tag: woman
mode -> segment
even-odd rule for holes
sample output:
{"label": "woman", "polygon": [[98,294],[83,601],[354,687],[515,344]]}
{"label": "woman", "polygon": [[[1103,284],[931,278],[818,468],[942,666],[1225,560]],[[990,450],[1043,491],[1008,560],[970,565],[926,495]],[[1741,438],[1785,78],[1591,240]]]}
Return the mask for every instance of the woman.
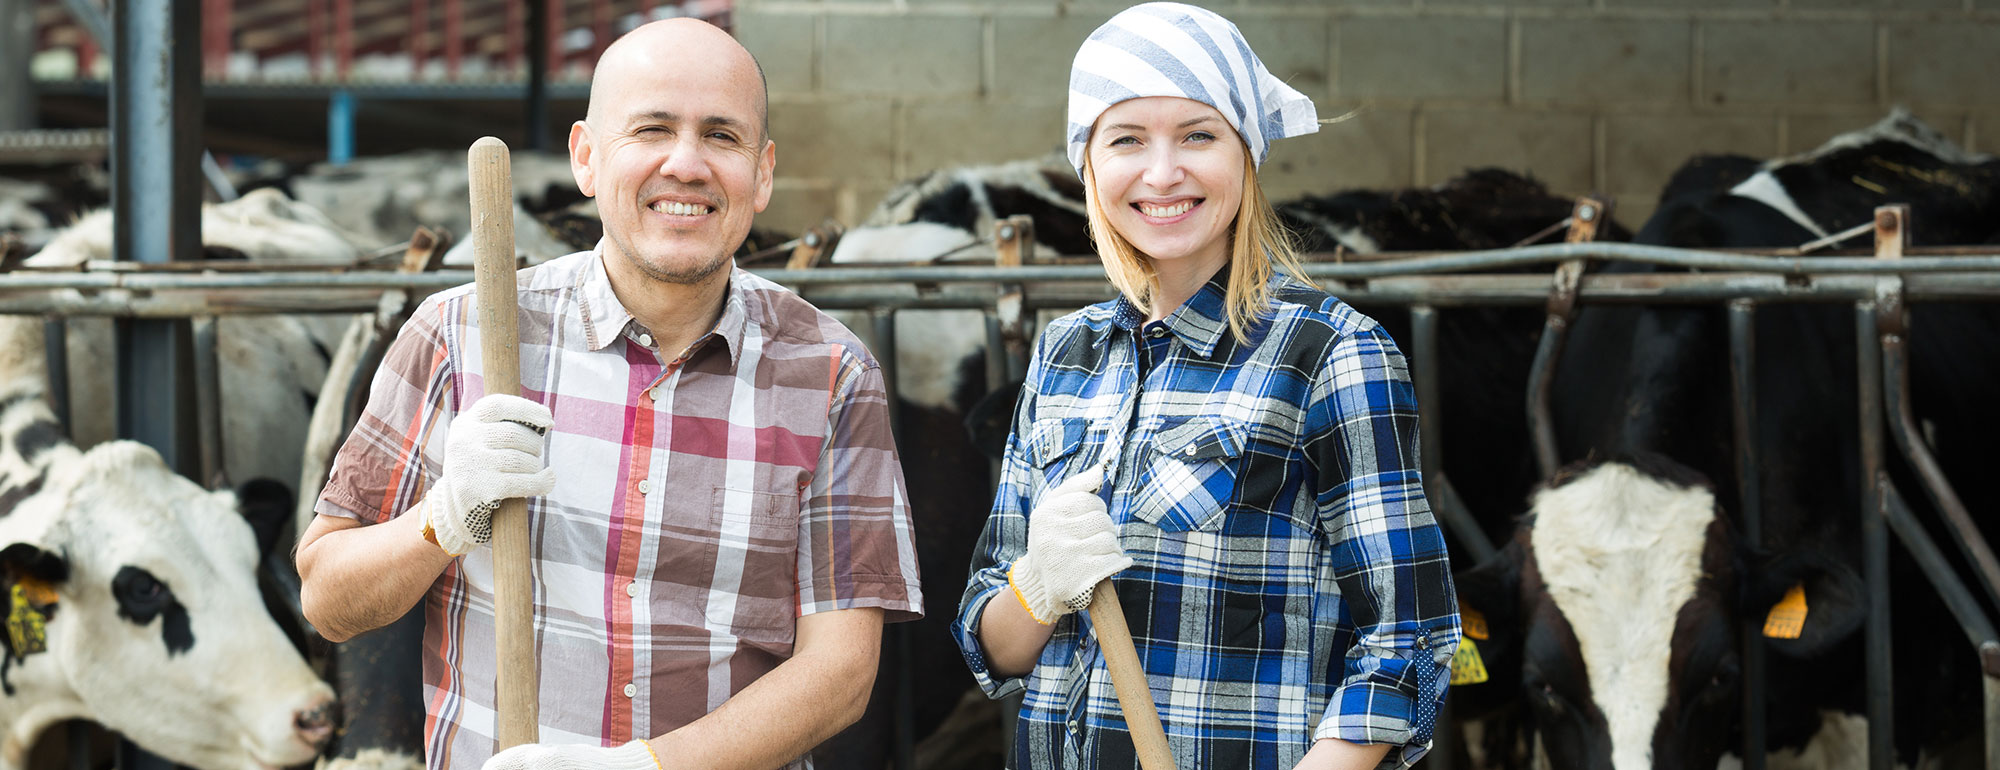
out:
{"label": "woman", "polygon": [[1096,582],[1113,577],[1177,763],[1197,768],[1404,767],[1424,754],[1460,631],[1443,543],[1423,496],[1416,452],[1416,411],[1404,357],[1376,323],[1304,281],[1288,239],[1256,180],[1269,141],[1318,129],[1311,101],[1268,74],[1229,21],[1200,8],[1153,2],[1122,11],[1090,36],[1076,56],[1071,78],[1068,155],[1085,183],[1093,239],[1120,297],[1053,322],[1038,340],[1017,409],[995,506],[979,546],[953,631],[981,686],[994,698],[1025,688],[1015,758],[1021,769],[1136,767],[1131,741],[1083,609]]}

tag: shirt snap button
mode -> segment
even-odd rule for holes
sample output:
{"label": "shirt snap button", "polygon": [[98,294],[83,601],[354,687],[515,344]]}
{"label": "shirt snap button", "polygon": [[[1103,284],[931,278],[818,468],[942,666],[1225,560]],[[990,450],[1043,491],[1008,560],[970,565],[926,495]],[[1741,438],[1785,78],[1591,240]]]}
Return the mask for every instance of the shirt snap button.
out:
{"label": "shirt snap button", "polygon": [[628,683],[623,688],[624,695],[629,698],[635,697],[637,692],[636,684]]}
{"label": "shirt snap button", "polygon": [[1197,447],[1193,445],[1189,445],[1184,449],[1184,454],[1191,457],[1197,453]]}

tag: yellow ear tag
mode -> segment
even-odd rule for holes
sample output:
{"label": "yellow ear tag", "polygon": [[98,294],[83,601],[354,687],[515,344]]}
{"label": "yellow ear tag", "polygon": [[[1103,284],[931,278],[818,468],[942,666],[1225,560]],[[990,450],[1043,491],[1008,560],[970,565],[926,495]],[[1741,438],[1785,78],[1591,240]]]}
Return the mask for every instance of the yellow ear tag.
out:
{"label": "yellow ear tag", "polygon": [[1478,640],[1486,640],[1490,637],[1485,618],[1482,613],[1461,603],[1460,608],[1460,615],[1462,632],[1465,637]]}
{"label": "yellow ear tag", "polygon": [[14,656],[23,657],[46,650],[46,617],[34,607],[33,601],[45,597],[44,605],[54,603],[55,593],[47,584],[24,579],[15,583],[11,591],[11,607],[6,624]]}
{"label": "yellow ear tag", "polygon": [[1801,637],[1808,610],[1802,582],[1789,589],[1783,598],[1772,607],[1764,624],[1762,633],[1766,638],[1783,639],[1797,639]]}
{"label": "yellow ear tag", "polygon": [[1490,679],[1489,675],[1478,652],[1476,644],[1471,637],[1461,639],[1452,661],[1450,685],[1455,686],[1484,683]]}

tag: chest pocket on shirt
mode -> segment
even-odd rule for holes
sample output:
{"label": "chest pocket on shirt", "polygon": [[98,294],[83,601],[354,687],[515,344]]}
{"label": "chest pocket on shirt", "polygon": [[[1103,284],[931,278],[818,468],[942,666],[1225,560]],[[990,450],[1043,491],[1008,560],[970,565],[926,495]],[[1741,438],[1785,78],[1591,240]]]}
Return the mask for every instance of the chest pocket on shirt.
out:
{"label": "chest pocket on shirt", "polygon": [[720,577],[733,572],[740,575],[740,586],[734,591],[729,630],[750,642],[790,644],[795,625],[797,600],[797,550],[799,542],[799,502],[796,495],[714,487],[710,521],[716,541],[712,573]]}
{"label": "chest pocket on shirt", "polygon": [[1169,532],[1212,531],[1220,528],[1224,513],[1236,490],[1236,475],[1247,439],[1248,427],[1238,420],[1202,415],[1170,419],[1167,425],[1156,434],[1150,451],[1145,454],[1138,472],[1138,486],[1130,506],[1134,517]]}
{"label": "chest pocket on shirt", "polygon": [[1056,476],[1050,476],[1049,471],[1058,460],[1076,455],[1081,447],[1088,426],[1087,420],[1080,418],[1051,418],[1034,420],[1023,442],[1028,461],[1042,472],[1049,487],[1058,484],[1077,471],[1074,460]]}

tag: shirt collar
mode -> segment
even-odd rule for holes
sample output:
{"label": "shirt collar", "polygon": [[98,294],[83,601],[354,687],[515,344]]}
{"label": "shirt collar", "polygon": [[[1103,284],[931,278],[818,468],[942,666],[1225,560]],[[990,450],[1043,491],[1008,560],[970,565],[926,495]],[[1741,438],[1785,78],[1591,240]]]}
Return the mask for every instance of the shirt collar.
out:
{"label": "shirt collar", "polygon": [[[635,319],[613,292],[604,263],[605,256],[600,241],[586,267],[579,275],[576,290],[582,312],[586,344],[590,351],[600,351],[625,332]],[[745,273],[732,265],[729,286],[726,291],[724,308],[709,336],[720,336],[732,361],[738,357],[748,319]],[[681,351],[661,351],[668,355],[676,355]]]}
{"label": "shirt collar", "polygon": [[[1189,299],[1160,322],[1167,330],[1201,357],[1206,358],[1212,355],[1227,330],[1227,291],[1228,267],[1224,266]],[[1118,328],[1137,334],[1146,323],[1145,316],[1121,294],[1114,302],[1111,322]]]}

